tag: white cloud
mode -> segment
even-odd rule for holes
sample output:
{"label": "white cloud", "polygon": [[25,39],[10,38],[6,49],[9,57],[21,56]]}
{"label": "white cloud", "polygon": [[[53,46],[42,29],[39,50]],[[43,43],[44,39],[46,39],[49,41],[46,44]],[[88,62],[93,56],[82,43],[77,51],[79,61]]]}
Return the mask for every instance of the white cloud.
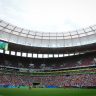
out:
{"label": "white cloud", "polygon": [[79,28],[85,27],[96,24],[96,11],[95,13],[96,5],[96,0],[0,0],[0,18],[5,20],[15,25],[25,28],[33,30],[41,31],[46,32],[61,32],[72,31],[76,29],[81,29]]}

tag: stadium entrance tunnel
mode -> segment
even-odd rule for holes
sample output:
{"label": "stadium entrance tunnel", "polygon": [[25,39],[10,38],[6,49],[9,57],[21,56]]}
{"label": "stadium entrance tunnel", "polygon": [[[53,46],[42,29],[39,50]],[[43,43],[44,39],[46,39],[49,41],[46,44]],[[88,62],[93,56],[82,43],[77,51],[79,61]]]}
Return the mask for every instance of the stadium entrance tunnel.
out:
{"label": "stadium entrance tunnel", "polygon": [[40,86],[40,83],[33,83],[33,88],[36,88]]}

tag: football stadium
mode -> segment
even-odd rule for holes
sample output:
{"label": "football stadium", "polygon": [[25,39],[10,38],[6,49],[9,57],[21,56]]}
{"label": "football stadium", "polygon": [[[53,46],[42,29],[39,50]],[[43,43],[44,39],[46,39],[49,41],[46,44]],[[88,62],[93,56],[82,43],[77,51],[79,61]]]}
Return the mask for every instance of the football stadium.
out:
{"label": "football stadium", "polygon": [[[19,12],[21,4],[22,6],[25,1],[27,2],[31,0],[21,0],[21,3],[19,7],[20,0],[4,0],[0,0],[0,8],[1,12],[0,17],[0,96],[96,96],[96,27],[96,22],[95,19],[93,20],[95,23],[91,22],[89,22],[89,25],[86,23],[89,26],[85,27],[76,27],[75,30],[62,32],[57,30],[55,25],[54,29],[47,30],[46,28],[42,31],[38,29],[31,29],[27,27],[27,23],[30,25],[31,20],[29,19],[30,22],[27,22],[27,14],[20,22],[20,16],[22,15],[17,15],[18,13],[22,14],[24,14]],[[41,4],[42,0],[41,1],[36,0],[36,4],[39,6],[34,8],[38,8],[35,11],[40,7],[39,4]],[[44,0],[48,3],[51,4],[54,0],[50,1],[50,0],[47,2],[47,0]],[[32,5],[28,3],[30,6],[26,6],[29,7],[32,11],[33,9],[30,7]],[[37,19],[36,23],[36,25],[40,18],[38,17],[39,19],[35,18]],[[70,2],[72,1],[68,0],[68,4],[72,3]],[[18,12],[14,9],[14,8],[18,8]],[[46,10],[45,6],[42,5],[44,9]],[[86,2],[86,6],[83,9],[88,6]],[[51,6],[48,5],[48,8],[52,7]],[[22,27],[23,23],[26,24]],[[84,23],[80,24],[84,26]],[[70,30],[69,26],[67,29]],[[52,6],[56,5],[54,3]],[[54,7],[58,8],[59,4],[58,6]],[[12,13],[14,15],[9,15]],[[37,1],[40,2],[37,4]],[[46,6],[47,7],[46,3],[44,3]],[[94,1],[94,5],[96,4]],[[90,6],[91,8],[91,4],[90,2]],[[57,13],[61,10],[55,12],[57,12]],[[90,21],[92,21],[90,17]],[[42,22],[46,22],[44,21],[42,20]],[[65,26],[67,25],[65,22]],[[92,0],[93,3],[94,0]],[[54,9],[50,8],[52,9],[50,11]],[[95,6],[94,9],[95,11]],[[17,23],[15,22],[18,21]],[[91,23],[93,24],[92,26]],[[55,30],[54,32],[52,31]]]}

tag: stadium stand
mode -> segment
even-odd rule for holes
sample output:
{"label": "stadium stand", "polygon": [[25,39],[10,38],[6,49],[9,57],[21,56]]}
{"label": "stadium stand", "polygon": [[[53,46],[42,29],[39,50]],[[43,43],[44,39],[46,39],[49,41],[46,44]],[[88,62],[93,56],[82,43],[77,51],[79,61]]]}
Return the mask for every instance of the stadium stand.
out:
{"label": "stadium stand", "polygon": [[[6,21],[1,20],[0,23],[0,29],[1,27],[0,33],[1,37],[0,38],[0,87],[7,87],[11,88],[18,87],[18,88],[23,86],[41,87],[54,88],[61,87],[59,88],[74,87],[80,87],[78,88],[84,87],[88,87],[86,88],[92,87],[96,87],[96,38],[94,34],[96,34],[95,31],[96,26],[94,26],[80,30],[75,34],[70,33],[70,35],[63,35],[63,33],[57,34],[59,33],[53,33],[55,34],[50,33],[46,34],[37,32],[36,34],[32,30],[29,35],[29,30],[22,29],[12,25],[13,27],[12,26],[13,29],[10,28],[11,24],[4,22]],[[3,36],[6,35],[6,38]],[[55,39],[52,37],[56,37]],[[82,31],[83,33],[80,32]],[[85,33],[90,33],[88,34]]]}

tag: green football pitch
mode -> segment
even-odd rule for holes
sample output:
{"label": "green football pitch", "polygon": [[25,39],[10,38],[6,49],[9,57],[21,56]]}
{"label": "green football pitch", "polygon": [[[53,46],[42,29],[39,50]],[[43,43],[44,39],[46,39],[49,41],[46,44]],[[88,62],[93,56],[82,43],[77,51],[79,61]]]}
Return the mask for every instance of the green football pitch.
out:
{"label": "green football pitch", "polygon": [[67,89],[61,88],[53,88],[55,89],[48,88],[50,89],[46,88],[33,88],[29,90],[28,88],[20,88],[16,89],[18,88],[14,89],[16,88],[10,89],[12,88],[6,89],[8,88],[2,88],[4,89],[0,89],[0,96],[96,96],[96,89],[79,89],[75,88],[69,89],[65,88]]}

